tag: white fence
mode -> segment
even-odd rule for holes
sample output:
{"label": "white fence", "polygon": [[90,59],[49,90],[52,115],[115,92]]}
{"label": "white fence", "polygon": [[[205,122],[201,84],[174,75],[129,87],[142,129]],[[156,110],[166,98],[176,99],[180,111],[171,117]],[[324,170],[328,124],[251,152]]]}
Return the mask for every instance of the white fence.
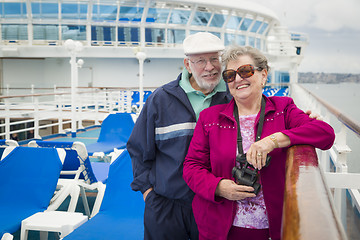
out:
{"label": "white fence", "polygon": [[40,138],[45,135],[60,133],[64,133],[71,128],[71,131],[84,128],[83,121],[90,121],[97,126],[109,113],[120,112],[137,112],[138,108],[134,103],[132,97],[133,91],[130,89],[94,89],[96,88],[76,93],[75,108],[72,108],[71,96],[68,92],[56,90],[55,93],[45,93],[4,96],[0,96],[0,138],[9,139],[19,134],[26,135],[25,140],[29,136],[36,138]]}

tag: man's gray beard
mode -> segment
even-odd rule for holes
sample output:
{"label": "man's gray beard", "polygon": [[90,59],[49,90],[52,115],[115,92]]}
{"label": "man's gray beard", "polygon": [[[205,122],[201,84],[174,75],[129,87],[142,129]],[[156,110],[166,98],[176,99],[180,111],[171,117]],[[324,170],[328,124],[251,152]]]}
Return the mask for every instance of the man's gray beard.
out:
{"label": "man's gray beard", "polygon": [[217,85],[218,85],[220,81],[220,76],[219,78],[216,82],[210,83],[209,83],[205,81],[199,81],[196,76],[193,75],[194,78],[198,86],[202,89],[207,91],[208,92],[212,92]]}

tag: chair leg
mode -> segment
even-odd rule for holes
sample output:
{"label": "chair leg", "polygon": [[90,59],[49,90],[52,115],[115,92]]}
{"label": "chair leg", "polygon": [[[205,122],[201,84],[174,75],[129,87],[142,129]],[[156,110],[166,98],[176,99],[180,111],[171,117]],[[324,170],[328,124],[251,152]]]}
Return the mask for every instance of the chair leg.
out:
{"label": "chair leg", "polygon": [[89,206],[87,199],[85,190],[83,186],[80,186],[82,200],[83,202],[85,212],[88,217],[90,217],[91,216]]}
{"label": "chair leg", "polygon": [[60,206],[69,195],[71,198],[68,209],[68,212],[75,212],[76,207],[79,196],[80,189],[79,186],[75,183],[69,183],[61,188],[56,194],[58,196],[54,197],[55,201],[52,202],[49,206],[47,210],[49,211],[53,211],[59,208]]}
{"label": "chair leg", "polygon": [[48,240],[48,232],[46,231],[40,231],[40,240]]}
{"label": "chair leg", "polygon": [[77,204],[79,197],[80,192],[80,188],[77,184],[73,184],[71,187],[71,190],[69,194],[70,196],[70,200],[67,212],[75,212]]}
{"label": "chair leg", "polygon": [[28,230],[24,224],[23,221],[21,225],[20,240],[27,240],[28,238]]}
{"label": "chair leg", "polygon": [[100,182],[97,183],[97,186],[98,192],[96,198],[92,211],[91,216],[91,218],[95,216],[99,211],[104,195],[106,187],[106,185]]}

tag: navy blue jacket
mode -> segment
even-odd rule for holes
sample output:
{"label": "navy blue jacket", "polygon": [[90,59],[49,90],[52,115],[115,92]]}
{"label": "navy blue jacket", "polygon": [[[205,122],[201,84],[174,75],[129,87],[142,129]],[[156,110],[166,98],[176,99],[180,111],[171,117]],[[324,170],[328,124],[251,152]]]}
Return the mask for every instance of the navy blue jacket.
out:
{"label": "navy blue jacket", "polygon": [[[156,89],[148,98],[136,122],[133,130],[127,144],[127,148],[132,160],[134,180],[131,184],[132,189],[143,193],[152,186],[156,193],[171,199],[180,199],[190,203],[193,197],[193,193],[182,178],[183,164],[193,133],[196,123],[196,118],[195,113],[187,96],[183,89],[178,85],[181,78],[181,73],[177,79]],[[212,98],[211,106],[221,104],[228,103],[232,97],[228,91],[226,92],[217,92]]]}

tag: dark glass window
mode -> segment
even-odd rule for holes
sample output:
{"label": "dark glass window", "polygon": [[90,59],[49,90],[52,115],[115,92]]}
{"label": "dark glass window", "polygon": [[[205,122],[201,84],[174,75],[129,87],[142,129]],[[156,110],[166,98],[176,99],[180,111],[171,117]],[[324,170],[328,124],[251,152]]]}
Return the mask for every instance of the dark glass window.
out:
{"label": "dark glass window", "polygon": [[146,22],[166,23],[167,21],[170,10],[170,9],[153,8],[149,8],[147,16]]}
{"label": "dark glass window", "polygon": [[209,26],[212,27],[217,27],[221,28],[223,25],[225,21],[227,16],[226,16],[222,14],[214,14],[214,15],[211,21]]}
{"label": "dark glass window", "polygon": [[92,15],[92,19],[95,21],[116,21],[117,7],[116,5],[106,5],[94,4],[93,7]]}
{"label": "dark glass window", "polygon": [[82,40],[82,41],[86,40],[86,26],[82,25],[63,25],[62,27],[61,25],[62,39],[63,40],[71,39],[76,40]]}
{"label": "dark glass window", "polygon": [[33,18],[38,19],[57,19],[58,17],[58,3],[50,3],[36,2],[32,2],[31,5],[32,10],[32,14]]}
{"label": "dark glass window", "polygon": [[61,15],[62,19],[87,19],[87,9],[88,5],[84,4],[76,3],[63,3],[61,6]]}
{"label": "dark glass window", "polygon": [[5,18],[26,18],[27,16],[26,4],[25,3],[7,2],[3,2],[1,3],[0,4],[0,17]]}
{"label": "dark glass window", "polygon": [[207,12],[196,12],[192,22],[192,25],[203,26],[207,26],[210,18],[211,17],[211,13]]}
{"label": "dark glass window", "polygon": [[246,18],[245,18],[240,27],[240,30],[245,31],[247,31],[249,27],[253,21],[252,19]]}

